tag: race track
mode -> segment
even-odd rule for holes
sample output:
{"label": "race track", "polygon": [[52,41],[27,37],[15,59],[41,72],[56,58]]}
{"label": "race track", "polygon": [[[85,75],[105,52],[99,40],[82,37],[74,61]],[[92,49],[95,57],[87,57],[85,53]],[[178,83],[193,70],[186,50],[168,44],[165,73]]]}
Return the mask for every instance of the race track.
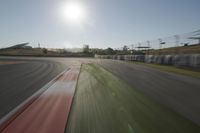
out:
{"label": "race track", "polygon": [[[90,59],[82,58],[52,58],[20,57],[0,57],[0,119],[2,118],[15,108],[40,89],[59,74],[65,70],[67,70],[83,63],[94,62],[100,65],[127,83],[131,87],[136,89],[146,96],[152,98],[158,102],[165,106],[171,110],[171,109],[200,126],[200,105],[198,102],[200,99],[199,95],[200,93],[200,79],[193,78],[179,75],[162,71],[149,67],[141,65],[128,62],[111,60]],[[77,114],[80,110],[75,109],[89,106],[89,101],[84,104],[74,104],[76,108],[74,108],[71,113],[77,116]],[[81,103],[89,97],[84,98],[84,95],[80,95],[84,99],[74,102]],[[98,114],[98,110],[94,110],[94,119]],[[128,108],[133,107],[131,100],[128,107]],[[124,95],[122,99],[126,101],[127,97]],[[89,117],[93,114],[86,111]],[[81,119],[86,115],[79,114]],[[92,99],[94,100],[87,99],[92,102],[99,99]],[[123,90],[124,94],[129,91]],[[105,97],[100,97],[99,100],[103,99]],[[84,84],[78,85],[83,87]],[[90,84],[84,88],[91,86]],[[75,94],[75,100],[77,98]],[[103,117],[106,114],[102,114]],[[106,128],[105,131],[109,131]],[[97,95],[101,95],[100,93]]]}
{"label": "race track", "polygon": [[0,119],[4,116],[30,96],[35,92],[38,90],[51,80],[57,75],[64,70],[67,66],[57,62],[49,60],[41,60],[38,58],[9,58],[5,58],[1,57],[0,60]]}

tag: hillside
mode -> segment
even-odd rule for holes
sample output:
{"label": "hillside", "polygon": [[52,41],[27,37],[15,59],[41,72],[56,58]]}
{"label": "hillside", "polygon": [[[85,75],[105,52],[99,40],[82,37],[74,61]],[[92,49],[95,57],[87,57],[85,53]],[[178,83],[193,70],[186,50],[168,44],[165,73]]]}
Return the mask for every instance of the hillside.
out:
{"label": "hillside", "polygon": [[167,55],[171,54],[169,55],[178,54],[196,54],[200,53],[200,45],[190,45],[188,46],[183,46],[177,47],[165,48],[157,50],[149,50],[149,54],[148,52],[145,53],[152,55]]}

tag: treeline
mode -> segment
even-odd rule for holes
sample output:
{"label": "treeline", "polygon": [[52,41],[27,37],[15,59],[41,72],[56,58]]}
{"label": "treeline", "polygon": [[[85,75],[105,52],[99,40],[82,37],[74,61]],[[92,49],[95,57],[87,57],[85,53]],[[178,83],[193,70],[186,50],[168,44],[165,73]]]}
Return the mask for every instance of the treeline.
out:
{"label": "treeline", "polygon": [[90,50],[92,54],[93,52],[94,56],[95,54],[100,55],[127,55],[134,54],[141,55],[145,54],[144,51],[131,50],[127,49],[129,50],[121,50],[109,48],[105,49],[103,49],[94,48]]}
{"label": "treeline", "polygon": [[132,50],[130,49],[126,46],[124,46],[121,50],[117,49],[113,49],[109,47],[105,49],[93,48],[89,48],[89,45],[84,45],[83,49],[83,53],[93,55],[94,57],[95,53],[97,55],[128,55],[132,54],[143,55],[144,53],[144,51]]}

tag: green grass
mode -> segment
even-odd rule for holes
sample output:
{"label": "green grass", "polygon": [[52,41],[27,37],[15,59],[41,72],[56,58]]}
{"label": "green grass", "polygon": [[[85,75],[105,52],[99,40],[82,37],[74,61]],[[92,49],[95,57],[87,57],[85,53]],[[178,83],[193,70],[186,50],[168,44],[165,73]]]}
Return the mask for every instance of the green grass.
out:
{"label": "green grass", "polygon": [[136,89],[132,88],[123,81],[111,73],[100,67],[91,63],[90,65],[83,65],[81,71],[77,86],[76,92],[66,131],[66,133],[195,133],[200,132],[200,128],[188,120],[148,97],[144,95]]}
{"label": "green grass", "polygon": [[169,72],[182,75],[187,76],[193,77],[196,78],[200,78],[200,71],[198,70],[192,70],[192,68],[183,68],[179,67],[171,66],[166,65],[154,64],[139,62],[134,62],[132,63],[143,65],[150,67],[155,68],[160,70]]}

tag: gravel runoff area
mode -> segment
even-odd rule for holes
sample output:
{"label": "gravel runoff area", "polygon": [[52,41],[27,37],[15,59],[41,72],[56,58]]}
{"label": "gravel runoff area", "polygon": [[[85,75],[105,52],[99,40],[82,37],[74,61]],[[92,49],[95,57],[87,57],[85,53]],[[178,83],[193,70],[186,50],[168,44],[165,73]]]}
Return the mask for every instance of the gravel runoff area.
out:
{"label": "gravel runoff area", "polygon": [[[88,65],[83,65],[81,71],[77,86],[76,92],[66,130],[66,133],[195,133],[200,132],[200,127],[176,112],[161,104],[155,100],[149,97],[144,94],[137,88],[131,86],[126,83],[123,79],[119,78],[108,71],[98,65],[90,64]],[[114,65],[111,66],[115,69]]]}
{"label": "gravel runoff area", "polygon": [[200,126],[200,103],[199,105],[200,98],[199,93],[200,95],[200,79],[198,78],[194,78],[163,71],[150,67],[139,64],[130,63],[130,62],[110,60],[99,60],[96,62],[105,68],[109,71],[121,78],[125,81],[130,85],[138,90],[142,91],[144,93],[153,98],[157,101],[175,111],[180,114],[189,119]]}

